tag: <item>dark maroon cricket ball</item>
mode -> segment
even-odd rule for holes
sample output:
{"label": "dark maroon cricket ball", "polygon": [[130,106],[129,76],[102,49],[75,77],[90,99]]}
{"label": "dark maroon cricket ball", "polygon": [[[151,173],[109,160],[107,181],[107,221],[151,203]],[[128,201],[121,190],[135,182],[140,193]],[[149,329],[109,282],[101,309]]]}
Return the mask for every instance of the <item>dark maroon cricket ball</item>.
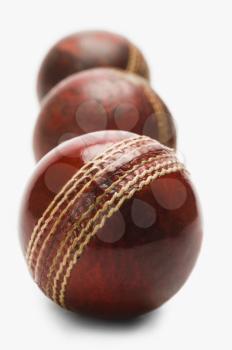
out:
{"label": "dark maroon cricket ball", "polygon": [[34,149],[35,157],[38,161],[42,156],[65,140],[90,132],[105,130],[121,130],[130,131],[142,135],[147,135],[172,148],[176,147],[176,133],[173,119],[166,105],[150,86],[144,79],[136,75],[113,69],[102,68],[98,68],[75,74],[59,83],[46,97],[43,101],[38,119],[35,127],[34,138]]}
{"label": "dark maroon cricket ball", "polygon": [[48,53],[42,63],[39,73],[37,85],[38,96],[40,100],[47,94],[49,90],[62,80],[67,77],[73,74],[87,69],[101,67],[113,67],[137,74],[145,78],[149,79],[149,73],[148,66],[141,51],[132,43],[121,35],[104,31],[83,31],[64,38],[54,45]]}
{"label": "dark maroon cricket ball", "polygon": [[33,277],[45,294],[60,305],[74,311],[110,318],[126,318],[143,314],[158,307],[168,300],[182,287],[193,268],[199,252],[202,236],[201,215],[195,191],[185,168],[176,157],[174,151],[148,137],[122,131],[101,131],[80,136],[64,143],[52,151],[39,162],[27,188],[22,205],[20,234],[23,250]]}

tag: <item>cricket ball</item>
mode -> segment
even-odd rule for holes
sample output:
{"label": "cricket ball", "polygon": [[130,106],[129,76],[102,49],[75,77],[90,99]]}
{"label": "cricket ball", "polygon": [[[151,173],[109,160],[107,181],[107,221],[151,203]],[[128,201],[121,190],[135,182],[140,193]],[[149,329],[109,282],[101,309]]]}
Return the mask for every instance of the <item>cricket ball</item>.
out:
{"label": "cricket ball", "polygon": [[173,296],[183,285],[193,268],[199,252],[202,236],[200,212],[196,195],[187,172],[172,150],[150,138],[123,131],[101,131],[80,136],[64,143],[52,151],[39,162],[28,186],[22,203],[20,233],[23,251],[33,278],[46,295],[61,306],[79,312],[107,318],[127,318],[137,316],[157,308]]}
{"label": "cricket ball", "polygon": [[72,74],[88,69],[98,67],[113,67],[135,73],[149,79],[149,73],[148,66],[141,52],[137,47],[124,37],[113,33],[102,31],[83,31],[64,38],[54,45],[48,53],[43,61],[39,72],[37,86],[38,96],[40,100],[47,94],[49,90],[62,80]]}
{"label": "cricket ball", "polygon": [[145,80],[135,75],[112,69],[106,68],[97,68],[73,75],[60,83],[50,92],[44,100],[36,124],[34,132],[34,151],[36,160],[38,160],[51,150],[62,142],[74,137],[90,132],[105,130],[124,130],[151,137],[170,147],[174,148],[176,144],[176,133],[173,119],[168,109],[160,97],[156,94]]}

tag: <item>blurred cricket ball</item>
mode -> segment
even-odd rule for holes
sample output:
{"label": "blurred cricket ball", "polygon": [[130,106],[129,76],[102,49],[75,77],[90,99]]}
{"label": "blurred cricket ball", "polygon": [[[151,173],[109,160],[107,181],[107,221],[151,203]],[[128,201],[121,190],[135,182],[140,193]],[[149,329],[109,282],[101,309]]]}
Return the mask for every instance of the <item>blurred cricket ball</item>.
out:
{"label": "blurred cricket ball", "polygon": [[147,135],[170,147],[175,148],[176,142],[176,132],[172,116],[164,103],[145,80],[133,74],[126,73],[114,69],[98,68],[76,74],[64,80],[51,91],[44,100],[41,109],[35,128],[34,137],[34,150],[36,161],[42,157],[49,151],[65,140],[90,132],[104,130],[122,130],[134,132],[141,135]]}
{"label": "blurred cricket ball", "polygon": [[196,196],[188,175],[184,167],[177,159],[173,151],[150,138],[121,131],[102,131],[81,136],[68,141],[52,151],[39,163],[25,193],[21,215],[21,238],[23,250],[32,275],[44,293],[58,304],[71,310],[109,318],[126,318],[143,314],[160,306],[174,295],[186,281],[194,265],[200,249],[202,234],[200,214]]}
{"label": "blurred cricket ball", "polygon": [[70,75],[90,68],[101,67],[113,67],[135,73],[144,77],[145,78],[149,78],[149,72],[147,64],[141,52],[137,47],[124,37],[113,33],[102,31],[83,31],[64,38],[54,45],[45,58],[41,66],[38,77],[37,87],[38,95],[40,100],[47,94],[49,90],[62,80]]}

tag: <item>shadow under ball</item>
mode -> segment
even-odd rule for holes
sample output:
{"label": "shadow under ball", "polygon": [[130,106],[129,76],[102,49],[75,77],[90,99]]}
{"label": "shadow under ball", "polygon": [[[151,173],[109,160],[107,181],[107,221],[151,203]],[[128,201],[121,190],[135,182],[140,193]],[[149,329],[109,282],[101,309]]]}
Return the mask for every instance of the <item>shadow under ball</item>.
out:
{"label": "shadow under ball", "polygon": [[52,151],[39,162],[25,192],[20,217],[20,235],[23,251],[33,278],[46,295],[60,305],[74,311],[107,318],[127,318],[137,316],[157,308],[173,296],[182,286],[192,270],[199,252],[202,236],[201,219],[196,195],[187,172],[172,150],[149,138],[122,131],[101,131],[80,136],[64,143]]}
{"label": "shadow under ball", "polygon": [[49,151],[65,140],[90,132],[104,130],[122,130],[134,132],[141,135],[147,135],[170,147],[175,148],[176,144],[176,133],[173,119],[168,109],[164,103],[145,80],[133,74],[126,73],[114,69],[102,68],[98,68],[76,74],[64,80],[53,89],[46,97],[41,106],[41,110],[36,123],[34,134],[34,153],[37,161]]}
{"label": "shadow under ball", "polygon": [[140,50],[131,42],[122,36],[112,33],[104,31],[83,31],[64,38],[53,46],[46,56],[41,66],[38,77],[37,88],[38,96],[40,100],[47,94],[49,90],[62,80],[67,77],[75,73],[88,69],[98,67],[112,67],[117,68],[138,74],[145,78],[149,79],[149,72],[147,64]]}

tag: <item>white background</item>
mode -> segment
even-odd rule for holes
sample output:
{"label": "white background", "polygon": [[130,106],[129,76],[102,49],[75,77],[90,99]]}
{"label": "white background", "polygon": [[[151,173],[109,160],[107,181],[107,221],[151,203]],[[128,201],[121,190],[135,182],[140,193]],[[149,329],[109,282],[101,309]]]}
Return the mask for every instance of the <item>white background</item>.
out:
{"label": "white background", "polygon": [[[1,284],[0,295],[0,349],[96,349],[166,349],[232,349],[232,272],[232,232],[231,223],[232,213],[231,202],[232,190],[231,183],[232,173],[231,160],[232,138],[232,10],[231,1],[193,1],[103,0],[48,1],[0,0],[0,154],[1,198],[0,202],[1,224],[0,267]],[[57,307],[44,297],[30,278],[19,247],[17,228],[19,204],[24,187],[35,166],[31,146],[32,131],[39,108],[35,93],[35,82],[38,67],[45,53],[55,41],[67,34],[84,29],[107,29],[126,35],[142,49],[152,69],[152,84],[169,106],[177,122],[180,151],[184,156],[200,195],[204,217],[204,243],[200,258],[194,271],[184,288],[172,300],[159,310],[134,322],[114,323],[87,319],[76,316]]]}

